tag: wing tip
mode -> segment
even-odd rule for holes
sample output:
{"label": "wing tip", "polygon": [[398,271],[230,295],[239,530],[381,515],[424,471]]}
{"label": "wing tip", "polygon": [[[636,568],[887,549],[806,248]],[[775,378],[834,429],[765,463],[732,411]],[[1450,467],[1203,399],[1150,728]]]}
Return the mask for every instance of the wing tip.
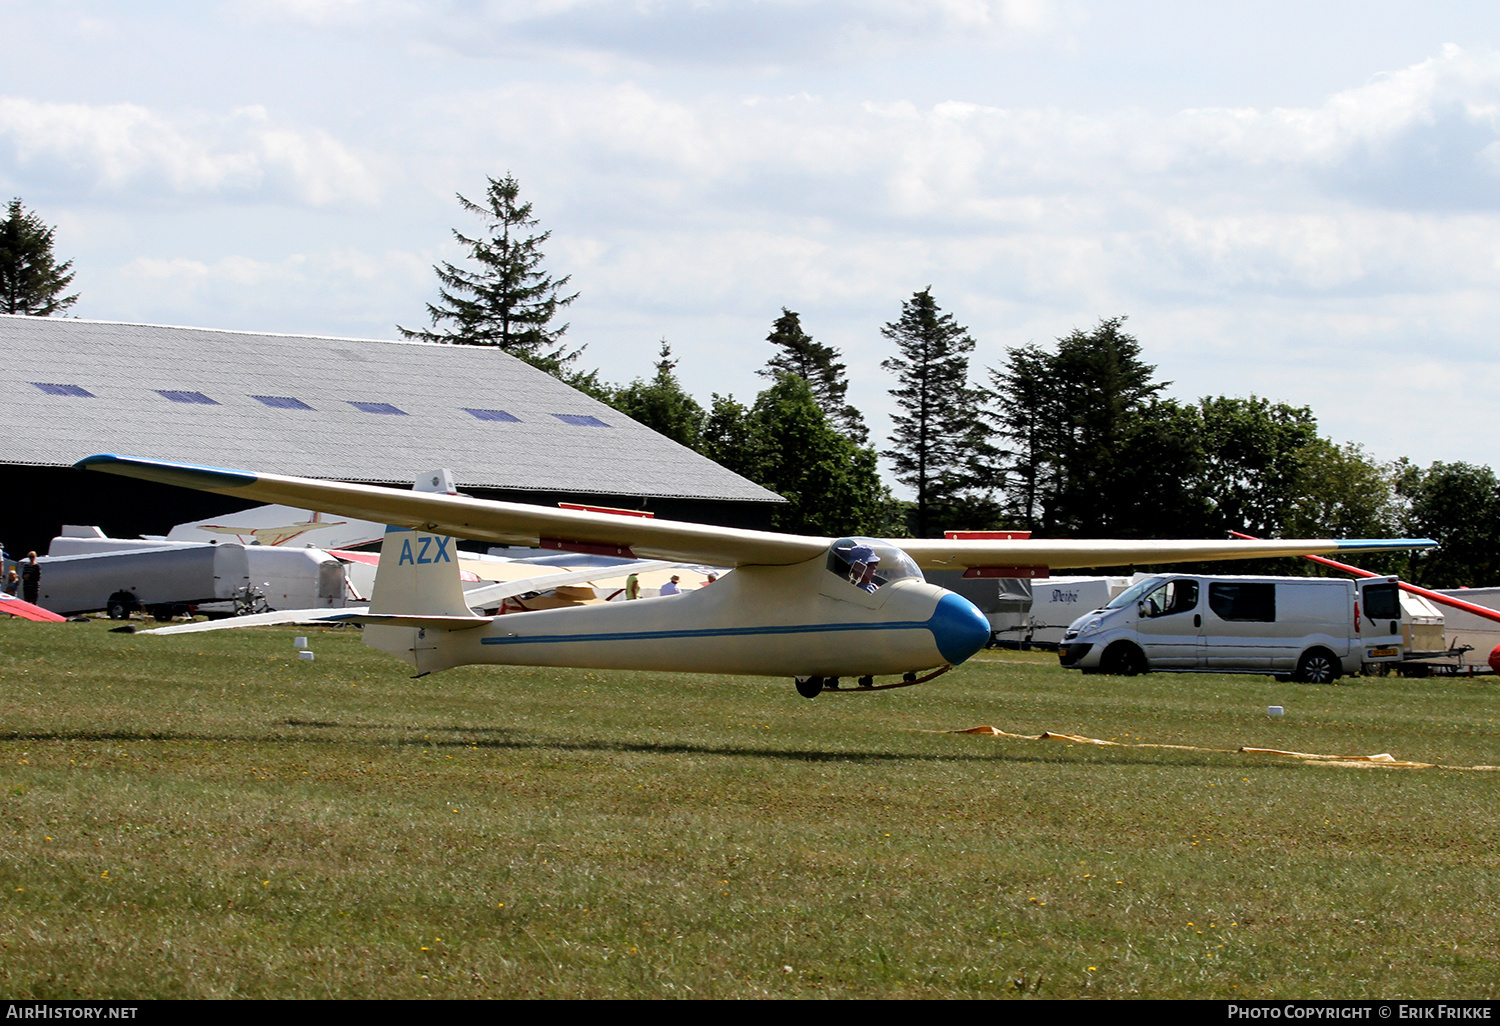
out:
{"label": "wing tip", "polygon": [[77,469],[102,471],[174,484],[201,485],[206,477],[221,486],[236,486],[254,483],[259,479],[257,474],[236,469],[184,463],[107,453],[86,456],[73,465]]}

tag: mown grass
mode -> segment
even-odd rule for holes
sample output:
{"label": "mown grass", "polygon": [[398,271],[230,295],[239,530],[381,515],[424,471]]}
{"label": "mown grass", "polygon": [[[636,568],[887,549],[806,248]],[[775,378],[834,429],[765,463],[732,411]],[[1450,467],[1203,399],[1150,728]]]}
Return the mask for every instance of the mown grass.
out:
{"label": "mown grass", "polygon": [[[1253,677],[1155,675],[1127,680],[1063,673],[1048,656],[988,654],[919,689],[801,700],[785,680],[470,667],[412,681],[400,664],[361,645],[356,632],[263,629],[170,639],[110,634],[106,624],[37,625],[0,621],[0,990],[6,997],[812,997],[817,996],[1500,997],[1500,772],[1337,768],[1226,752],[1098,746],[940,733],[978,725],[1230,750],[1245,745],[1339,754],[1374,754],[1458,766],[1500,763],[1500,686],[1493,680],[1364,679],[1324,688]],[[296,660],[292,634],[311,634],[316,662]]]}

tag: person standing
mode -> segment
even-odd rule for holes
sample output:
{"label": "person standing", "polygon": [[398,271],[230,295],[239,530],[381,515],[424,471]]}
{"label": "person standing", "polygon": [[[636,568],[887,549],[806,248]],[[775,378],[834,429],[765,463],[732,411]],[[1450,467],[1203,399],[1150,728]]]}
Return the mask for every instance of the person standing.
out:
{"label": "person standing", "polygon": [[637,574],[633,573],[627,576],[625,584],[625,599],[630,600],[640,599],[640,585]]}
{"label": "person standing", "polygon": [[661,587],[660,592],[662,596],[676,595],[680,594],[680,589],[679,585],[680,577],[674,574],[669,581]]}
{"label": "person standing", "polygon": [[36,604],[38,599],[41,569],[37,562],[37,554],[31,550],[22,566],[21,575],[23,598],[28,603]]}

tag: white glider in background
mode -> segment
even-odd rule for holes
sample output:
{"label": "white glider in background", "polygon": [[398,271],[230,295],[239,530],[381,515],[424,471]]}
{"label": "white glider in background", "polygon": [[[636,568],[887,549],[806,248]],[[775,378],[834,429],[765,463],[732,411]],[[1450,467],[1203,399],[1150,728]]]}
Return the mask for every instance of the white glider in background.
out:
{"label": "white glider in background", "polygon": [[[764,532],[213,468],[113,455],[96,455],[78,462],[81,468],[387,523],[381,560],[369,611],[328,616],[327,621],[364,623],[366,643],[404,659],[420,674],[475,663],[793,676],[801,693],[810,698],[848,676],[869,687],[882,674],[913,680],[918,672],[960,664],[989,641],[990,628],[982,613],[964,598],[925,581],[920,569],[965,570],[969,576],[1045,576],[1050,569],[1256,558],[1434,546],[1428,539],[1223,541],[819,538]],[[681,596],[488,616],[473,613],[459,584],[454,537],[497,543],[736,568],[717,582]]]}
{"label": "white glider in background", "polygon": [[[617,565],[553,573],[491,584],[463,591],[463,599],[472,611],[498,605],[508,598],[595,581],[609,580],[677,565],[666,561],[641,561]],[[196,633],[245,627],[290,624],[318,624],[333,625],[350,622],[350,618],[368,613],[370,607],[360,605],[338,609],[318,608],[294,610],[277,610],[228,618],[181,624],[136,632],[141,634],[168,635]]]}

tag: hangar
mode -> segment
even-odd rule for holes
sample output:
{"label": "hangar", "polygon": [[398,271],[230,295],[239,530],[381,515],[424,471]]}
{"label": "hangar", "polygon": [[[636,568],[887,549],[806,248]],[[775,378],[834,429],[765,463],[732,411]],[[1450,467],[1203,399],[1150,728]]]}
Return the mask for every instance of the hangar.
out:
{"label": "hangar", "polygon": [[0,315],[0,495],[5,496],[0,531],[8,552],[42,549],[63,523],[96,524],[115,537],[164,532],[174,524],[253,506],[231,498],[75,471],[71,464],[92,453],[109,452],[342,481],[409,486],[415,473],[449,466],[459,489],[479,497],[544,504],[569,501],[652,511],[663,517],[740,527],[765,528],[780,497],[496,348],[414,342],[335,338],[8,315]]}

